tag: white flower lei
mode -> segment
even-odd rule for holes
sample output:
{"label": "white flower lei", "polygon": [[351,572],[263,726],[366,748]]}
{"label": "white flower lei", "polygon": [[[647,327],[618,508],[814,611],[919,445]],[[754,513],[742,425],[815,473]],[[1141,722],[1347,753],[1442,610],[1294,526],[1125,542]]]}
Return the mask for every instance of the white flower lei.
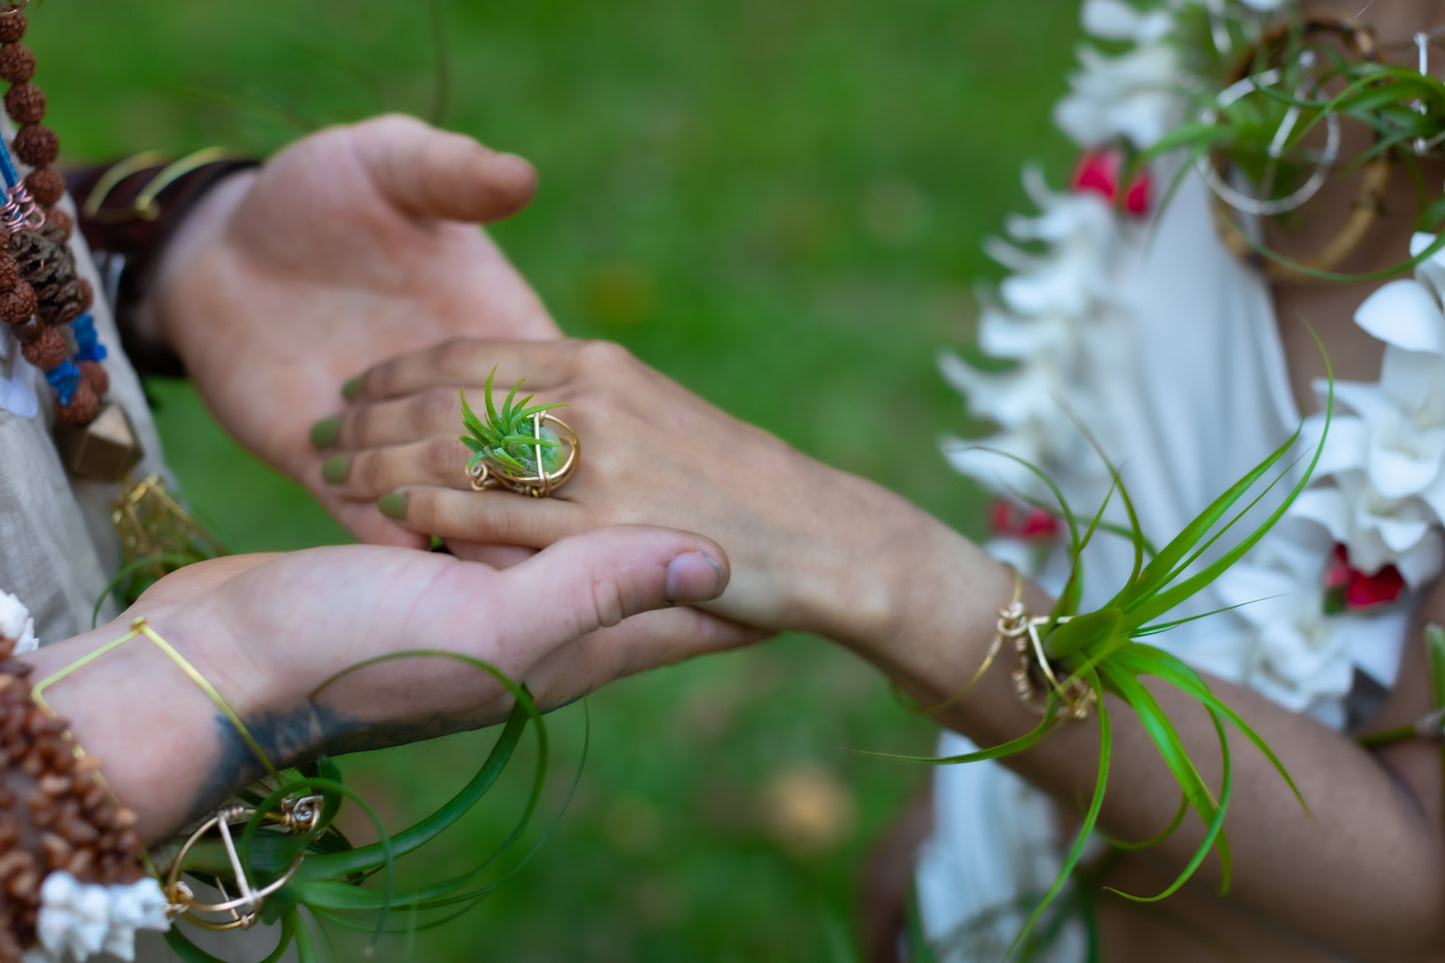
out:
{"label": "white flower lei", "polygon": [[[1373,384],[1337,383],[1335,420],[1311,484],[1278,527],[1216,585],[1227,604],[1247,603],[1235,613],[1252,637],[1244,682],[1295,711],[1308,711],[1338,726],[1357,668],[1388,687],[1397,672],[1399,649],[1382,642],[1387,632],[1403,639],[1409,601],[1440,574],[1445,556],[1445,252],[1419,265],[1413,279],[1388,283],[1360,305],[1355,322],[1386,345],[1381,380]],[[1096,191],[1050,192],[1036,170],[1028,169],[1024,183],[1041,214],[1008,223],[1010,240],[1044,250],[1027,253],[1010,243],[994,242],[989,253],[1015,273],[982,299],[978,341],[983,352],[1018,363],[1006,373],[984,373],[953,354],[940,359],[944,377],[967,395],[971,409],[998,422],[998,434],[978,442],[945,441],[945,454],[958,470],[1032,497],[1045,496],[1027,470],[981,461],[973,454],[980,446],[1008,453],[1058,477],[1077,477],[1079,466],[1092,461],[1074,418],[1097,431],[1105,427],[1085,410],[1065,411],[1055,399],[1087,397],[1096,373],[1087,352],[1090,336],[1118,316],[1114,282],[1121,255],[1142,228]],[[1056,124],[1086,152],[1151,147],[1178,125],[1186,113],[1188,86],[1174,38],[1179,13],[1188,7],[1219,13],[1231,2],[1240,16],[1268,15],[1287,7],[1289,0],[1166,0],[1159,9],[1142,11],[1123,0],[1084,0],[1082,20],[1087,34],[1128,48],[1114,57],[1085,46],[1068,94],[1053,112]],[[1353,579],[1401,579],[1401,602],[1358,612],[1327,614],[1326,575],[1341,545]],[[1037,574],[1040,554],[1007,533],[989,545],[996,554]],[[1422,253],[1436,238],[1417,234],[1411,255]]]}

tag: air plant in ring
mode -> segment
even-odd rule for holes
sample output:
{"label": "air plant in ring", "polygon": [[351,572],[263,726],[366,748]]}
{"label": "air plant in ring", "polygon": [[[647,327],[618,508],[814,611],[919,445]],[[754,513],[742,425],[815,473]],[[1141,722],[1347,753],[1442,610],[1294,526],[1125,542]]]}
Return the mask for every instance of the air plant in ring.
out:
{"label": "air plant in ring", "polygon": [[548,496],[569,478],[577,462],[580,446],[578,437],[564,421],[548,413],[566,403],[557,403],[529,406],[534,394],[515,400],[524,378],[513,387],[499,409],[493,402],[492,387],[496,371],[495,366],[487,377],[485,388],[486,421],[478,417],[462,393],[463,424],[468,432],[459,438],[472,453],[466,469],[473,489],[481,491],[497,487],[537,497]]}

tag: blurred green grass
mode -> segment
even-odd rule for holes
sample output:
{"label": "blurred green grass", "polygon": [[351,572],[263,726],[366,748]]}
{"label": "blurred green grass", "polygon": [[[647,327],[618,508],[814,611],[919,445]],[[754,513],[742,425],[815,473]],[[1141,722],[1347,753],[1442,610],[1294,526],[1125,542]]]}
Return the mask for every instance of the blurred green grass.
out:
{"label": "blurred green grass", "polygon": [[[964,531],[978,531],[978,496],[936,456],[937,437],[967,427],[960,403],[934,373],[936,351],[971,339],[971,282],[993,273],[979,245],[1021,201],[1019,162],[1032,157],[1061,172],[1069,152],[1046,118],[1061,91],[1077,31],[1075,0],[794,0],[447,3],[443,4],[451,71],[447,125],[534,160],[543,179],[535,204],[494,232],[570,333],[614,339],[712,401],[822,459],[890,485]],[[467,918],[381,950],[378,958],[450,963],[479,961],[830,960],[829,931],[853,926],[856,872],[868,842],[927,773],[846,750],[925,751],[933,735],[868,668],[816,640],[790,637],[741,655],[715,658],[622,683],[590,699],[591,750],[573,806],[531,864]],[[32,14],[31,39],[68,159],[93,161],[152,146],[178,152],[218,142],[265,154],[310,127],[394,109],[426,114],[437,95],[427,5],[361,0],[257,0],[244,4],[51,0]],[[304,494],[229,444],[185,385],[153,383],[170,458],[196,507],[237,551],[292,549],[346,537]],[[486,734],[350,764],[347,771],[397,819],[444,798],[487,742]],[[509,789],[438,860],[464,861],[481,850],[519,796]],[[582,737],[576,708],[552,718],[561,749],[556,785],[564,789]],[[811,826],[815,845],[795,842]]]}

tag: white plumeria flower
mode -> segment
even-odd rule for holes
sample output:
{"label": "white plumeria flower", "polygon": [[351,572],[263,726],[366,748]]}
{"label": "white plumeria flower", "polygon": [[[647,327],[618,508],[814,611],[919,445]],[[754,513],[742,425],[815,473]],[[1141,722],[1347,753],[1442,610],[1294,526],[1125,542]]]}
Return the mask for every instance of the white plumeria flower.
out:
{"label": "white plumeria flower", "polygon": [[34,632],[34,623],[26,606],[16,597],[0,590],[0,637],[17,641],[14,654],[18,655],[35,650],[39,645]]}
{"label": "white plumeria flower", "polygon": [[1334,546],[1328,533],[1314,525],[1297,519],[1282,523],[1241,562],[1224,573],[1214,585],[1224,604],[1238,606],[1233,612],[1251,635],[1244,682],[1292,712],[1307,712],[1334,726],[1344,723],[1343,703],[1354,685],[1355,664],[1360,663],[1378,677],[1392,678],[1396,667],[1380,663],[1383,618],[1403,618],[1400,612],[1367,615],[1346,613],[1327,614],[1325,604],[1325,575]]}
{"label": "white plumeria flower", "polygon": [[1124,0],[1086,0],[1082,12],[1083,27],[1086,33],[1103,39],[1118,40],[1131,40],[1138,44],[1154,44],[1164,39],[1174,29],[1174,17],[1168,10],[1142,12]]}
{"label": "white plumeria flower", "polygon": [[1436,514],[1419,498],[1388,499],[1372,488],[1364,469],[1341,471],[1331,476],[1332,485],[1312,487],[1301,493],[1290,511],[1292,515],[1317,522],[1327,530],[1335,541],[1346,545],[1352,566],[1365,573],[1374,573],[1388,565],[1395,565],[1409,586],[1417,589],[1440,573],[1445,551]]}
{"label": "white plumeria flower", "polygon": [[1081,146],[1094,148],[1111,143],[1122,137],[1138,148],[1146,148],[1156,143],[1174,126],[1182,110],[1179,59],[1173,48],[1162,44],[1151,44],[1112,58],[1088,48],[1079,51],[1082,69],[1071,77],[1072,92],[1056,105],[1053,118],[1062,131]]}

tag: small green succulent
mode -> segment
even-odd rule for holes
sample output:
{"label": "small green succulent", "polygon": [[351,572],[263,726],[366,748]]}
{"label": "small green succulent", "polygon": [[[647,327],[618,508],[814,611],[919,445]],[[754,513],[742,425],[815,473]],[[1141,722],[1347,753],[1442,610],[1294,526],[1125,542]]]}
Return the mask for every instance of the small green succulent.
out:
{"label": "small green succulent", "polygon": [[468,472],[473,471],[480,462],[486,462],[494,469],[510,475],[538,475],[537,448],[542,447],[542,469],[550,473],[559,470],[567,455],[554,430],[543,423],[540,438],[536,435],[533,415],[566,405],[562,402],[527,407],[534,395],[529,395],[517,402],[516,395],[526,378],[515,385],[499,409],[492,401],[492,386],[496,371],[495,366],[487,377],[485,388],[486,421],[479,418],[462,395],[463,423],[468,432],[459,438],[473,454],[468,463]]}

